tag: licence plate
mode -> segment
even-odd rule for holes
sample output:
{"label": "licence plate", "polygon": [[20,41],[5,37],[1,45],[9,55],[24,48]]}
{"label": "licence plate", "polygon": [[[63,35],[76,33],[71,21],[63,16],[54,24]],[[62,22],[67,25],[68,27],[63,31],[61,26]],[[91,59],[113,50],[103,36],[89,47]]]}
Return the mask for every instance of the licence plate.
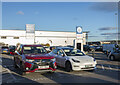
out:
{"label": "licence plate", "polygon": [[85,67],[92,67],[92,64],[88,65],[85,65]]}
{"label": "licence plate", "polygon": [[8,51],[4,51],[2,52],[6,52]]}
{"label": "licence plate", "polygon": [[49,68],[49,66],[38,66],[38,68]]}

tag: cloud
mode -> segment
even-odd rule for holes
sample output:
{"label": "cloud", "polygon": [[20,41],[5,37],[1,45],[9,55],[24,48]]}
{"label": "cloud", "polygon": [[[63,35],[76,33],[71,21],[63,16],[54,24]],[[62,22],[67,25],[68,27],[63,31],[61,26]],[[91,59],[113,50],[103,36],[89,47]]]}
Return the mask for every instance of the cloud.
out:
{"label": "cloud", "polygon": [[19,27],[4,27],[1,29],[12,30],[25,30],[25,28]]}
{"label": "cloud", "polygon": [[77,20],[79,20],[79,18],[76,17],[72,18],[72,19],[76,21]]}
{"label": "cloud", "polygon": [[101,2],[97,3],[93,4],[94,5],[89,8],[96,11],[110,12],[114,12],[118,10],[118,2]]}
{"label": "cloud", "polygon": [[97,36],[87,36],[90,37],[99,37]]}
{"label": "cloud", "polygon": [[117,34],[120,35],[120,33],[101,33],[101,35],[109,35],[113,36]]}
{"label": "cloud", "polygon": [[19,10],[16,14],[20,15],[24,15],[24,12],[20,11]]}
{"label": "cloud", "polygon": [[99,30],[113,30],[117,28],[115,27],[102,27],[104,28],[99,28]]}
{"label": "cloud", "polygon": [[40,13],[38,12],[37,10],[35,13],[36,15]]}

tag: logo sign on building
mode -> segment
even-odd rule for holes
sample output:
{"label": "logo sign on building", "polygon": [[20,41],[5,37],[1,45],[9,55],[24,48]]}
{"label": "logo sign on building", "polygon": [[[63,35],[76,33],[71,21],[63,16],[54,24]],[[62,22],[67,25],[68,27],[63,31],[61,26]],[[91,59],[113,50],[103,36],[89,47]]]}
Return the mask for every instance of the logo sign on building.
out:
{"label": "logo sign on building", "polygon": [[29,43],[30,44],[34,44],[35,42],[35,24],[26,24],[26,37],[27,45]]}
{"label": "logo sign on building", "polygon": [[26,33],[35,33],[35,24],[26,24]]}
{"label": "logo sign on building", "polygon": [[82,27],[81,26],[77,26],[76,29],[76,38],[78,39],[82,39],[83,35],[82,37]]}

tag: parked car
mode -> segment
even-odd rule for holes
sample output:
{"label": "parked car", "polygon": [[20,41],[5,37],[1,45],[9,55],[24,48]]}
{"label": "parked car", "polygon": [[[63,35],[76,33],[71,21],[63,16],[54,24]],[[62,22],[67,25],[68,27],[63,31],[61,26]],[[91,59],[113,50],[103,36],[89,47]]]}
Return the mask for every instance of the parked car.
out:
{"label": "parked car", "polygon": [[103,48],[103,53],[107,54],[108,56],[109,53],[114,51],[114,48],[116,48],[116,44],[102,44]]}
{"label": "parked car", "polygon": [[44,48],[45,47],[43,47],[40,45],[22,45],[18,46],[16,53],[16,55],[14,55],[14,64],[15,68],[20,68],[21,70],[21,74],[26,74],[26,72],[42,72],[40,71],[49,72],[55,72],[56,68],[56,62],[54,56],[50,56]]}
{"label": "parked car", "polygon": [[69,72],[73,70],[73,71],[86,70],[94,70],[96,67],[97,62],[96,61],[93,57],[85,55],[84,53],[77,49],[75,49],[68,47],[62,47],[55,49],[51,52],[48,54],[55,56],[56,60],[57,66],[64,67],[65,68],[67,72]]}
{"label": "parked car", "polygon": [[50,47],[44,46],[45,50],[46,48],[47,53],[51,52]]}
{"label": "parked car", "polygon": [[108,55],[108,59],[113,61],[116,60],[120,60],[120,50],[112,52]]}
{"label": "parked car", "polygon": [[15,53],[16,46],[12,45],[10,46],[9,47],[9,54],[14,55]]}
{"label": "parked car", "polygon": [[103,47],[101,46],[95,46],[95,51],[103,51]]}
{"label": "parked car", "polygon": [[8,46],[2,46],[2,53],[4,54],[8,54],[9,53],[9,49]]}
{"label": "parked car", "polygon": [[83,50],[86,51],[91,51],[90,46],[88,45],[83,45]]}
{"label": "parked car", "polygon": [[94,49],[96,51],[103,51],[103,46],[97,45],[99,46],[90,46],[90,50]]}

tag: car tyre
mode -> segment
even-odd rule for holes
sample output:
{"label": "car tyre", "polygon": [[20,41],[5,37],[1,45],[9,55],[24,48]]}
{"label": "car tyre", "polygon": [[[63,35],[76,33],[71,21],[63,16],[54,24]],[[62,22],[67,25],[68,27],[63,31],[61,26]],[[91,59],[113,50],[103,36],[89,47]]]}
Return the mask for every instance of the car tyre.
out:
{"label": "car tyre", "polygon": [[26,71],[25,73],[23,65],[22,63],[20,67],[21,73],[22,76],[26,75]]}
{"label": "car tyre", "polygon": [[65,66],[65,70],[68,72],[71,72],[72,71],[72,67],[70,62],[66,62]]}
{"label": "car tyre", "polygon": [[116,60],[114,59],[116,58],[112,55],[108,58],[112,61]]}

